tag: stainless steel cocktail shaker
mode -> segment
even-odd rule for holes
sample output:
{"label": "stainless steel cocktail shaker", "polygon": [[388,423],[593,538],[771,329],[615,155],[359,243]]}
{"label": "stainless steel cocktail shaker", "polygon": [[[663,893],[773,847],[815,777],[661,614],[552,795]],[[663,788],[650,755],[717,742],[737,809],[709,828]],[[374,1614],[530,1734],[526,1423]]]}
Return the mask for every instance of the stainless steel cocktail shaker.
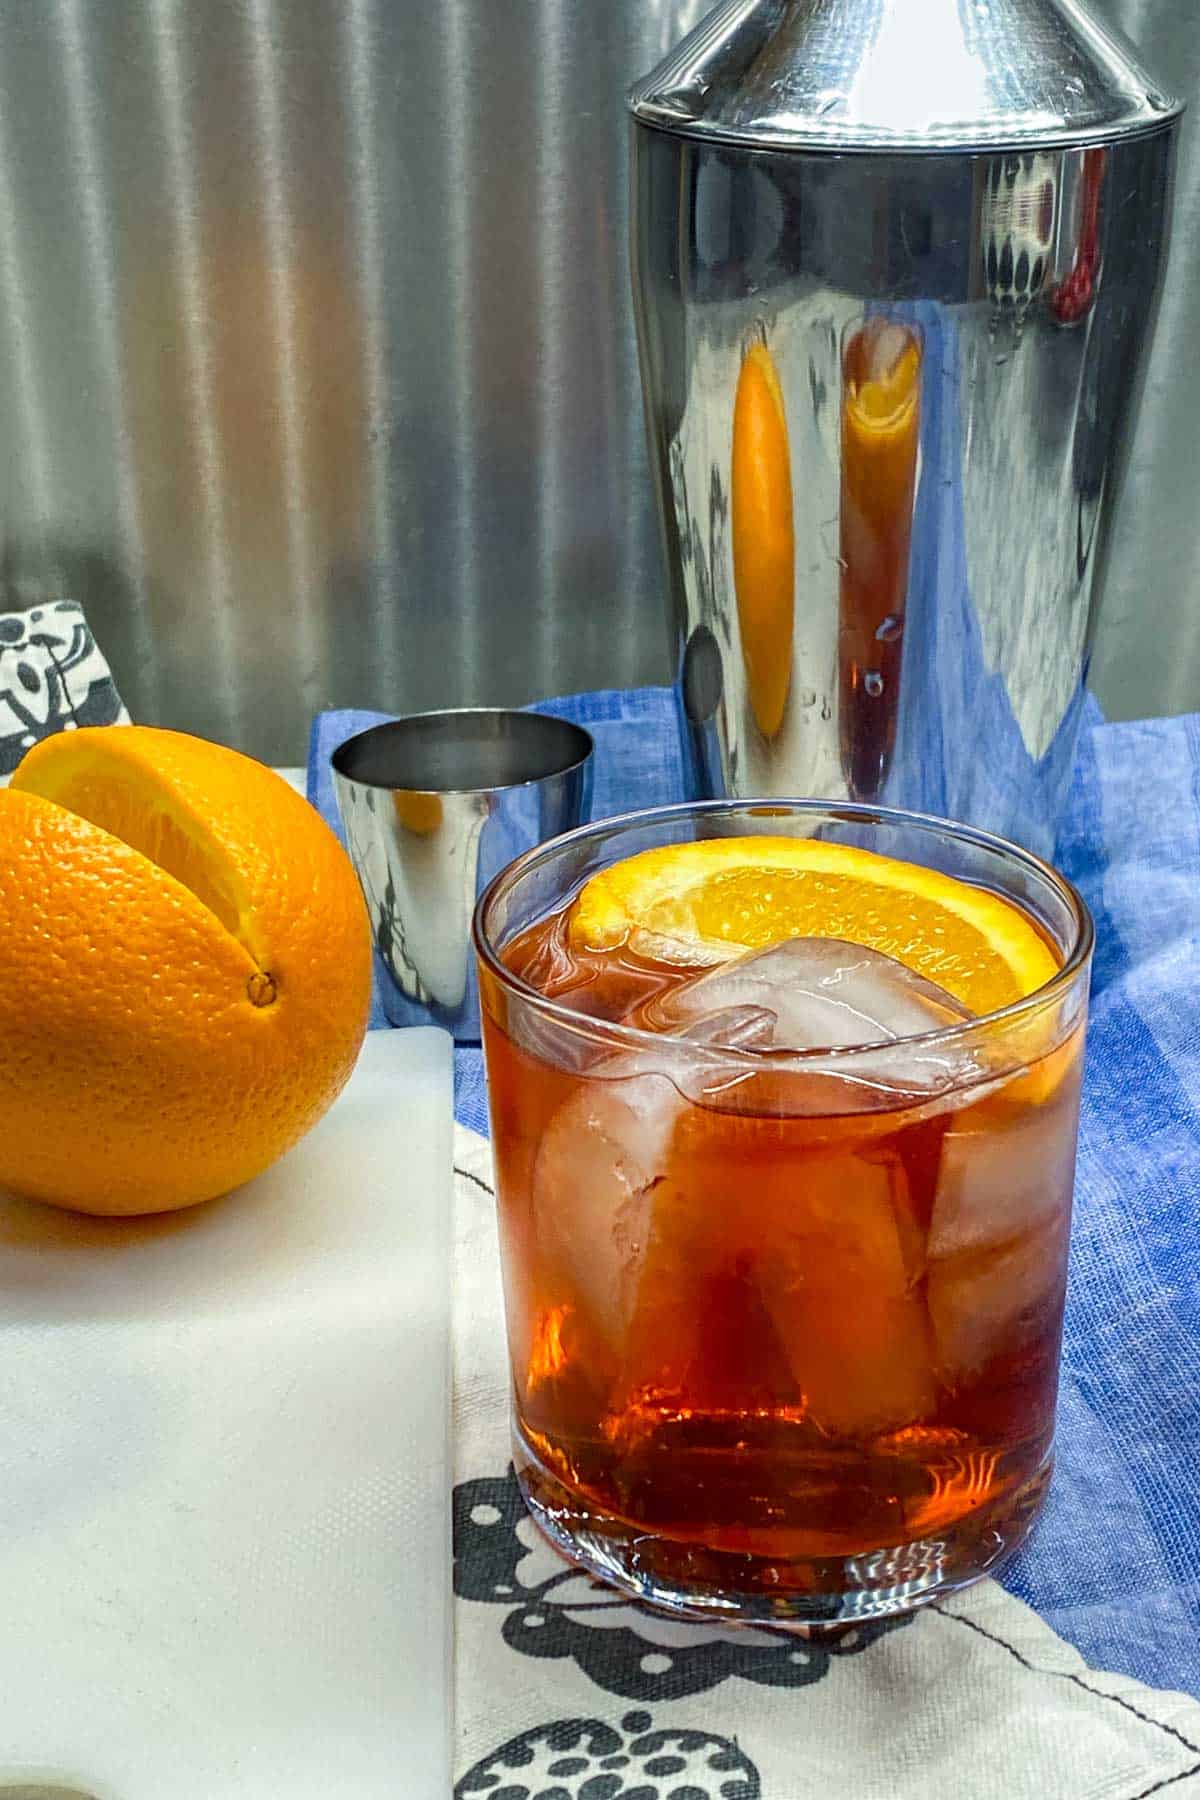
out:
{"label": "stainless steel cocktail shaker", "polygon": [[633,93],[633,272],[644,393],[678,639],[680,725],[695,795],[814,795],[876,800],[969,820],[1049,852],[1067,793],[1116,498],[1165,262],[1177,105],[1074,0],[725,0]]}

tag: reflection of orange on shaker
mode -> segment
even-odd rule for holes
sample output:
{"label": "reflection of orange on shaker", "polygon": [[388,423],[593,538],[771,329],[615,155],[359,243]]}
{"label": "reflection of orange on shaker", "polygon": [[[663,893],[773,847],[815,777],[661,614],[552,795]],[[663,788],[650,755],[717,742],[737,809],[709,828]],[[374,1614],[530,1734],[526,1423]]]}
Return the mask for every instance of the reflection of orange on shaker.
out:
{"label": "reflection of orange on shaker", "polygon": [[896,732],[919,434],[922,345],[917,330],[904,322],[876,314],[847,334],[843,354],[840,526],[840,733],[844,774],[853,797],[876,798],[890,764]]}
{"label": "reflection of orange on shaker", "polygon": [[731,483],[733,569],[741,642],[751,708],[762,735],[772,739],[780,729],[789,691],[792,659],[794,591],[794,537],[789,439],[782,390],[775,364],[764,342],[755,342],[743,357],[734,406]]}
{"label": "reflection of orange on shaker", "polygon": [[914,331],[907,324],[874,316],[853,333],[846,344],[843,367],[847,425],[854,434],[875,440],[874,447],[881,451],[911,437],[915,429],[922,347]]}

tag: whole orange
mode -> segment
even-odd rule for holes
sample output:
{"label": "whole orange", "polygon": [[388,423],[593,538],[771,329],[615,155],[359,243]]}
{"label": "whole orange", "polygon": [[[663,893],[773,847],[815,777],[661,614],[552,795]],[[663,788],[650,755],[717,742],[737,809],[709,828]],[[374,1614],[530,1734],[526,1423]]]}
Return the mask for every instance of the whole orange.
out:
{"label": "whole orange", "polygon": [[225,747],[165,729],[113,726],[57,735],[30,750],[0,801],[0,1188],[98,1215],[177,1209],[224,1193],[267,1167],[302,1136],[330,1106],[353,1068],[366,1026],[372,970],[369,924],[354,872],[336,839],[309,804],[266,767]]}

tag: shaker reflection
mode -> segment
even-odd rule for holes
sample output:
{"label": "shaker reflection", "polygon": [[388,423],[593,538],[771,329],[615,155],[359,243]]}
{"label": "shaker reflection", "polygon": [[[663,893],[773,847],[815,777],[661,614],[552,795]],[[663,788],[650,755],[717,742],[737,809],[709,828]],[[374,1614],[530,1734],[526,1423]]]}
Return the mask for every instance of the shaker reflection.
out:
{"label": "shaker reflection", "polygon": [[795,557],[790,449],[784,398],[776,365],[764,341],[753,342],[743,358],[735,396],[731,469],[732,551],[737,614],[750,708],[760,731],[768,741],[779,733],[790,689],[793,642]]}
{"label": "shaker reflection", "polygon": [[843,774],[850,797],[876,799],[887,776],[895,748],[919,438],[922,342],[915,328],[903,321],[875,314],[846,334],[842,362],[839,638],[839,728]]}

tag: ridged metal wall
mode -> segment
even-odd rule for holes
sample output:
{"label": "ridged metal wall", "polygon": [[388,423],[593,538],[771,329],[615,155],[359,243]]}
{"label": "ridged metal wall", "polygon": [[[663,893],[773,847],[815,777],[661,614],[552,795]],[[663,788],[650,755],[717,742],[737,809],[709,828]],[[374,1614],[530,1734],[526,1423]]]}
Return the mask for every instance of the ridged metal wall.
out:
{"label": "ridged metal wall", "polygon": [[[208,733],[275,760],[299,760],[314,707],[513,702],[583,686],[664,679],[668,661],[657,533],[651,510],[628,286],[624,88],[707,10],[699,0],[0,0],[0,609],[67,592],[84,601],[135,716]],[[1125,713],[1200,705],[1200,506],[1196,505],[1199,161],[1191,122],[1181,158],[1178,237],[1121,526],[1099,659],[1102,699]],[[1200,89],[1200,38],[1192,0],[1110,0],[1106,9],[1177,87]]]}

